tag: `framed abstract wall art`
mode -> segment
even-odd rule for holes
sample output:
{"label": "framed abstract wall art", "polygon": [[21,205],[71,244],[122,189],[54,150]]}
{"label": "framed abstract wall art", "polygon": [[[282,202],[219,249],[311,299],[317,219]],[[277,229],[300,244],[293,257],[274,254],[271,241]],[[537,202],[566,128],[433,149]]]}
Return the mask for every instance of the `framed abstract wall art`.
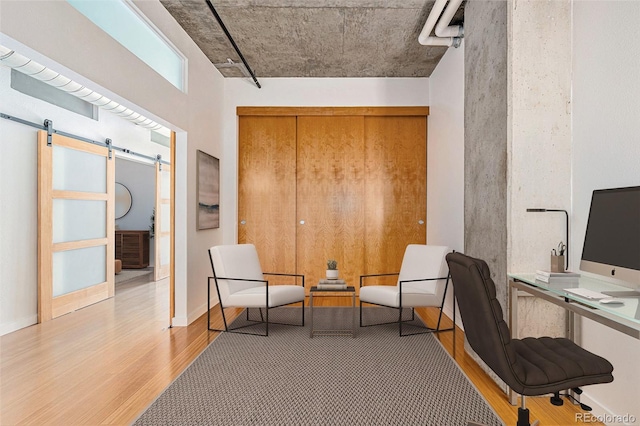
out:
{"label": "framed abstract wall art", "polygon": [[197,149],[197,229],[202,230],[206,229],[219,228],[220,169],[219,164],[219,159]]}

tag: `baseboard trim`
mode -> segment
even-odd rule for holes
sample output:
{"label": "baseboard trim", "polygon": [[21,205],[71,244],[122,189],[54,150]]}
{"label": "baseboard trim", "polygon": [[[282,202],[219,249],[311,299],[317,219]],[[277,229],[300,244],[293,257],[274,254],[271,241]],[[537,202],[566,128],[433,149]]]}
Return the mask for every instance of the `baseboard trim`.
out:
{"label": "baseboard trim", "polygon": [[576,423],[591,423],[598,421],[609,426],[618,425],[637,425],[638,419],[634,414],[630,413],[615,414],[596,400],[590,398],[586,390],[580,397],[581,402],[592,407],[592,412],[576,413],[584,416],[580,419],[576,416]]}
{"label": "baseboard trim", "polygon": [[19,320],[0,325],[0,336],[2,336],[29,326],[37,324],[37,314],[35,315],[28,316]]}

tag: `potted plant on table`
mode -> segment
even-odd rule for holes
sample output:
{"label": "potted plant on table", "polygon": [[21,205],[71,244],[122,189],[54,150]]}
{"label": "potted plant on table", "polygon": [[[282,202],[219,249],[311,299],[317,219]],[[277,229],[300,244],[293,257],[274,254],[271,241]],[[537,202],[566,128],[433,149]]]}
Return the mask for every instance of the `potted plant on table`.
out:
{"label": "potted plant on table", "polygon": [[326,279],[338,279],[339,274],[338,272],[337,265],[337,261],[331,259],[327,261]]}

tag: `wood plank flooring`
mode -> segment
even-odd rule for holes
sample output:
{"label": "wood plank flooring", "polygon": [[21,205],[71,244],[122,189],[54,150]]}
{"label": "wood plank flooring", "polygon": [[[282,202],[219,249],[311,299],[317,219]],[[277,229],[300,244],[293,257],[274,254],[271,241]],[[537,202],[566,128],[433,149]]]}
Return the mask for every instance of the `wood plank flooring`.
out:
{"label": "wood plank flooring", "polygon": [[[219,334],[206,331],[206,314],[187,327],[168,328],[168,280],[146,283],[140,278],[117,286],[115,297],[42,324],[29,327],[0,337],[0,425],[130,425],[155,399],[207,346]],[[464,335],[459,329],[456,335],[456,361],[508,426],[516,423],[517,409],[509,404],[505,395],[464,351]],[[527,403],[532,413],[532,419],[540,419],[542,425],[558,425],[575,424],[575,414],[580,410],[567,402],[561,407],[552,406],[546,398],[528,398]],[[319,305],[331,306],[350,305],[350,298],[325,298],[313,300]],[[429,308],[417,311],[432,326],[437,319],[437,310]],[[444,347],[452,354],[452,332],[437,335]],[[218,308],[212,311],[212,322],[221,320]],[[450,327],[451,321],[446,317],[444,327]],[[229,310],[228,315],[233,317],[236,312]]]}

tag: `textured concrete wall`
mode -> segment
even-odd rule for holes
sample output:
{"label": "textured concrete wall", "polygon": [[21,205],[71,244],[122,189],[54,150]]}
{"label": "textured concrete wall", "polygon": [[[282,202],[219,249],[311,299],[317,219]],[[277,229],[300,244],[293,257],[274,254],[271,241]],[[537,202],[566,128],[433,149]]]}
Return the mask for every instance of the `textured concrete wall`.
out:
{"label": "textured concrete wall", "polygon": [[465,224],[465,254],[486,260],[490,268],[497,288],[498,299],[506,308],[507,236],[507,7],[508,3],[503,1],[468,2],[465,12],[465,202],[464,210]]}
{"label": "textured concrete wall", "polygon": [[[556,0],[552,2],[541,2],[537,0],[520,0],[509,8],[509,97],[508,184],[509,188],[508,207],[508,272],[527,272],[550,268],[550,252],[561,240],[566,242],[564,213],[526,213],[527,208],[567,209],[571,218],[571,116],[570,112],[571,86],[571,0]],[[518,336],[564,336],[565,310],[542,300],[530,297],[520,297],[518,309]],[[577,266],[576,258],[570,257],[571,262]]]}
{"label": "textured concrete wall", "polygon": [[[479,1],[468,3],[465,12],[465,103],[464,135],[465,141],[464,160],[464,223],[465,253],[471,256],[481,258],[488,263],[497,291],[497,297],[506,311],[507,303],[507,127],[508,86],[507,81],[508,58],[507,53],[507,1]],[[485,369],[498,383],[502,382],[484,365]],[[466,344],[466,349],[475,359],[480,360]]]}
{"label": "textured concrete wall", "polygon": [[[549,250],[565,239],[563,214],[526,213],[528,206],[570,210],[571,128],[570,103],[571,87],[570,0],[543,3],[535,0],[520,0],[516,2],[493,1],[469,2],[465,14],[465,253],[484,259],[489,264],[506,320],[508,303],[507,272],[530,272],[536,269],[549,269]],[[518,335],[561,335],[564,331],[564,310],[527,296],[519,301]]]}

